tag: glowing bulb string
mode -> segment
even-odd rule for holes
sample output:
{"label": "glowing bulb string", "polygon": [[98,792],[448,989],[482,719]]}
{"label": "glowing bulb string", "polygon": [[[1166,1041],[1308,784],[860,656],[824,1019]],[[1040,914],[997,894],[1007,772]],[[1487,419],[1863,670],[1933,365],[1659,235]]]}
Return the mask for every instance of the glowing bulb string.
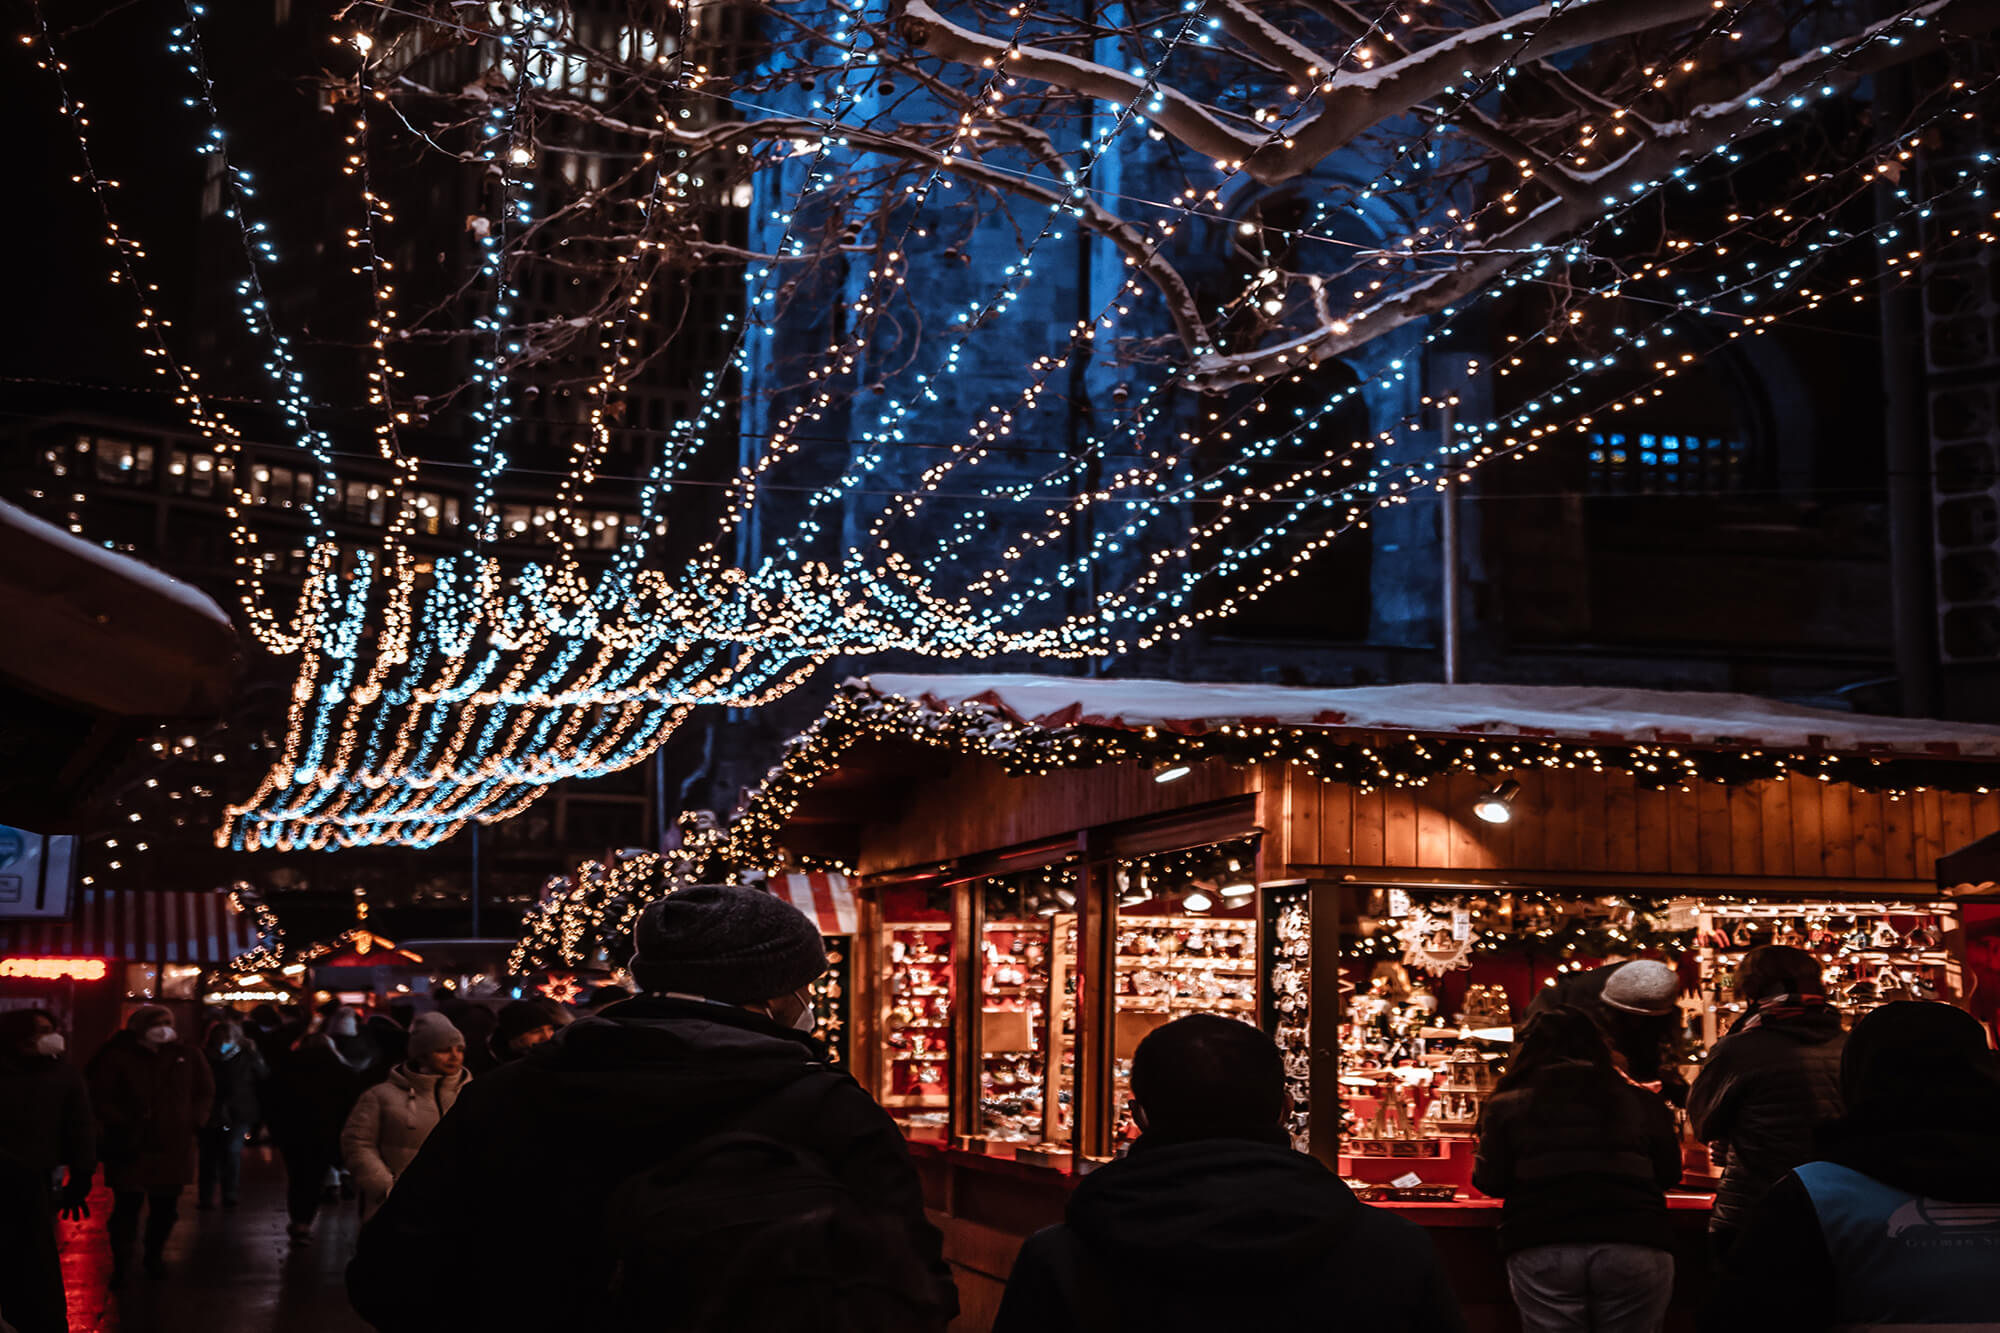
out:
{"label": "glowing bulb string", "polygon": [[[1198,530],[1195,535],[1196,539],[1195,550],[1201,544],[1200,539],[1208,535],[1212,535],[1216,531],[1232,522],[1245,511],[1241,509],[1233,511],[1225,507],[1223,520],[1218,525],[1211,525],[1207,533]],[[1351,501],[1353,497],[1353,490],[1347,490],[1327,498],[1320,503],[1332,504],[1341,501]],[[1379,480],[1380,472],[1379,468],[1371,475],[1370,482],[1365,488],[1371,491],[1378,489],[1378,485],[1372,484]],[[1796,271],[1796,266],[1789,266],[1776,277],[1781,280],[1786,274]],[[1250,550],[1256,550],[1268,549],[1268,537]],[[1283,485],[1296,485],[1302,479],[1296,477]],[[1406,477],[1413,478],[1415,473],[1418,469],[1411,469],[1406,471]],[[1037,592],[1028,595],[1039,597],[1045,600],[1045,594]],[[1146,582],[1158,582],[1153,575],[1149,575]],[[1002,607],[1003,614],[1009,610],[1018,609],[1017,607]],[[1680,313],[1695,313],[1691,307]],[[1424,464],[1423,468],[1433,468],[1436,464]],[[1122,597],[1112,599],[1115,602],[1122,602]],[[1283,530],[1283,524],[1277,525],[1278,530]],[[1241,564],[1240,560],[1234,560],[1234,564]],[[1389,503],[1393,500],[1386,500],[1381,503]],[[1360,447],[1361,442],[1357,442],[1357,447]],[[1225,500],[1225,506],[1229,502]],[[1392,489],[1396,488],[1392,484]],[[1282,485],[1278,489],[1283,489]]]}
{"label": "glowing bulb string", "polygon": [[[1108,485],[1100,489],[1100,496],[1104,492],[1114,490],[1116,485],[1115,481],[1112,485]],[[1349,396],[1354,391],[1345,391],[1341,394],[1336,396],[1336,401],[1343,399]],[[1570,242],[1570,248],[1574,249],[1577,248],[1579,243],[1575,241]],[[1231,464],[1232,467],[1240,470],[1242,464]],[[1717,150],[1720,152],[1727,152],[1727,145],[1723,146],[1725,147]],[[1089,503],[1090,497],[1085,497],[1081,503]],[[1448,316],[1452,312],[1447,312]],[[1185,496],[1181,498],[1190,498]]]}
{"label": "glowing bulb string", "polygon": [[84,104],[73,95],[39,0],[31,0],[34,31],[22,43],[41,52],[37,65],[49,74],[56,88],[58,110],[70,127],[81,169],[75,178],[97,203],[111,254],[110,279],[114,284],[122,282],[133,294],[139,317],[135,322],[155,374],[170,381],[175,405],[182,408],[191,426],[217,456],[225,515],[237,547],[235,580],[253,626],[260,634],[275,630],[275,618],[264,605],[258,537],[244,516],[255,501],[248,488],[240,433],[221,412],[212,409],[198,384],[199,374],[175,357],[165,335],[172,323],[154,307],[159,287],[141,279],[137,263],[148,257],[141,243],[125,233],[113,214],[107,179],[97,171]]}
{"label": "glowing bulb string", "polygon": [[[932,554],[923,561],[926,570],[933,572],[964,542],[973,539],[983,528],[983,524],[974,524],[961,519],[957,532],[947,537]],[[1044,484],[1066,473],[1072,474],[1102,453],[1103,444],[1094,439],[1062,466],[1027,485]],[[989,415],[1003,424],[1000,430],[986,433],[986,442],[991,443],[1001,434],[1010,433],[1007,427],[1018,426],[1017,414],[1022,402],[1033,403],[1033,395],[1041,387],[1038,383],[1031,386],[1016,403],[1016,412],[1002,413],[996,406]],[[1506,66],[1504,65],[1489,76],[1476,81],[1460,100],[1459,110],[1466,108],[1503,74]],[[1146,414],[1156,393],[1166,386],[1165,381],[1157,381],[1147,391],[1133,417],[1136,429],[1142,432],[1147,422],[1153,419]],[[1114,295],[1097,317],[1097,322],[1105,322],[1114,305],[1122,312],[1124,308],[1120,303],[1127,298],[1127,293],[1139,291],[1138,281],[1132,280]],[[1283,136],[1285,129],[1298,112],[1296,106],[1292,112],[1272,118],[1276,128],[1266,142],[1266,146]],[[1225,318],[1233,307],[1254,296],[1260,283],[1253,281],[1240,295],[1220,312]],[[1040,378],[1045,379],[1048,373],[1066,363],[1064,358],[1044,358],[1036,362],[1037,369],[1045,367]],[[1191,190],[1186,193],[1189,204],[1181,206],[1180,216],[1175,219],[1175,226],[1191,212],[1199,197]],[[974,467],[986,456],[982,450],[964,460],[952,460],[950,466],[956,466],[959,461],[966,461]],[[1156,249],[1173,232],[1174,226],[1163,225],[1164,235],[1154,243]],[[1048,531],[1035,545],[1044,545],[1058,534]],[[1350,56],[1370,34],[1364,33],[1349,50]],[[1224,184],[1242,167],[1238,162],[1225,177]],[[993,578],[1003,571],[989,570],[980,583]],[[1206,199],[1217,199],[1220,187],[1209,190]],[[1532,42],[1533,33],[1524,35],[1528,38],[1521,49]],[[1099,494],[1115,487],[1099,486]],[[981,432],[976,427],[972,433],[977,438]],[[1071,351],[1075,349],[1076,341],[1073,337]]]}

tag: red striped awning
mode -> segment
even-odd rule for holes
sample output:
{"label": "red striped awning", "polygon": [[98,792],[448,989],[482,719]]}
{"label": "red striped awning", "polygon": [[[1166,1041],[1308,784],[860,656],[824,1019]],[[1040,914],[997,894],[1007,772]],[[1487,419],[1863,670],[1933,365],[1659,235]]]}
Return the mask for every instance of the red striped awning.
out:
{"label": "red striped awning", "polygon": [[852,935],[858,930],[858,915],[848,876],[834,871],[773,875],[769,882],[773,893],[789,902],[807,917],[817,922],[824,935]]}
{"label": "red striped awning", "polygon": [[226,965],[263,944],[253,913],[232,908],[227,891],[199,892],[83,889],[70,921],[0,921],[0,955],[23,957],[100,958],[152,963],[192,963]]}

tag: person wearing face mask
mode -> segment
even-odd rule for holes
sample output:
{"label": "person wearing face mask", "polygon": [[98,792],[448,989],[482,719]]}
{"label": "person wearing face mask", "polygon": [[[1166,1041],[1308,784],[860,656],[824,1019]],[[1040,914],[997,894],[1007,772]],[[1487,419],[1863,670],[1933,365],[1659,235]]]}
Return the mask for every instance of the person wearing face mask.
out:
{"label": "person wearing face mask", "polygon": [[82,1073],[64,1057],[65,1041],[53,1016],[41,1009],[0,1012],[0,1153],[11,1188],[0,1189],[0,1230],[10,1239],[0,1246],[0,1314],[21,1333],[65,1333],[68,1321],[52,1217],[88,1218],[88,1196],[95,1167],[95,1124]]}
{"label": "person wearing face mask", "polygon": [[204,1051],[216,1089],[210,1114],[199,1136],[199,1177],[197,1207],[204,1210],[214,1207],[218,1191],[224,1208],[236,1208],[239,1202],[242,1152],[252,1127],[259,1122],[259,1088],[269,1074],[258,1048],[246,1039],[241,1025],[224,1019],[210,1025]]}
{"label": "person wearing face mask", "polygon": [[143,1005],[134,1010],[124,1027],[93,1058],[86,1072],[97,1117],[106,1183],[114,1191],[114,1206],[108,1227],[113,1259],[113,1286],[124,1281],[145,1213],[144,1264],[149,1277],[165,1276],[164,1248],[177,1218],[180,1194],[196,1177],[196,1130],[207,1121],[215,1088],[207,1061],[178,1038],[171,1012],[162,1005]]}
{"label": "person wearing face mask", "polygon": [[340,1051],[333,1031],[341,1016],[336,1010],[321,1028],[306,1032],[282,1058],[269,1082],[267,1113],[273,1141],[284,1163],[287,1179],[288,1235],[294,1245],[308,1245],[329,1177],[339,1167],[341,1129],[367,1082],[365,1069],[350,1064]]}
{"label": "person wearing face mask", "polygon": [[356,1103],[341,1134],[342,1157],[356,1178],[365,1219],[377,1211],[395,1183],[472,1077],[465,1067],[465,1038],[441,1013],[418,1014],[410,1030],[408,1059],[391,1070],[387,1080],[367,1090]]}
{"label": "person wearing face mask", "polygon": [[[532,1058],[514,1061],[470,1083],[400,1177],[384,1206],[364,1228],[347,1279],[356,1311],[385,1333],[431,1333],[440,1327],[476,1327],[491,1333],[614,1325],[621,1236],[605,1224],[550,1228],[547,1219],[607,1219],[635,1185],[720,1136],[738,1136],[809,1161],[823,1184],[834,1182],[864,1211],[907,1237],[929,1286],[924,1302],[947,1320],[958,1308],[939,1233],[926,1221],[919,1180],[897,1126],[849,1075],[830,1066],[815,1037],[810,987],[828,966],[819,929],[788,903],[758,888],[705,885],[680,890],[646,908],[637,925],[631,971],[643,993],[603,1014],[574,1022]],[[764,1221],[781,1226],[786,1207],[808,1208],[808,1192],[763,1191]],[[505,1284],[438,1283],[437,1272],[503,1271]],[[662,1309],[657,1327],[678,1327],[694,1311]]]}

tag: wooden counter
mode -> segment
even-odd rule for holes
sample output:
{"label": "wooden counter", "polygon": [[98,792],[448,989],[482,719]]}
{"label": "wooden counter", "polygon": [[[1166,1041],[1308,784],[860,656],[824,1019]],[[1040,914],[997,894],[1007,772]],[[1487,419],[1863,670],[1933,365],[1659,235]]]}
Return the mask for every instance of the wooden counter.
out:
{"label": "wooden counter", "polygon": [[[1035,1231],[1061,1221],[1068,1194],[1082,1177],[1075,1172],[996,1147],[978,1152],[954,1149],[936,1140],[912,1139],[909,1146],[921,1176],[932,1220],[945,1233],[946,1257],[954,1265],[963,1309],[952,1333],[986,1333],[996,1313],[1006,1277],[1023,1240]],[[1519,1327],[1508,1291],[1505,1270],[1492,1233],[1499,1220],[1501,1201],[1474,1195],[1446,1203],[1386,1203],[1371,1205],[1416,1221],[1426,1229],[1441,1258],[1472,1333],[1516,1333]],[[1710,1287],[1706,1232],[1711,1196],[1678,1192],[1667,1199],[1675,1231],[1676,1289],[1668,1329],[1689,1331]]]}

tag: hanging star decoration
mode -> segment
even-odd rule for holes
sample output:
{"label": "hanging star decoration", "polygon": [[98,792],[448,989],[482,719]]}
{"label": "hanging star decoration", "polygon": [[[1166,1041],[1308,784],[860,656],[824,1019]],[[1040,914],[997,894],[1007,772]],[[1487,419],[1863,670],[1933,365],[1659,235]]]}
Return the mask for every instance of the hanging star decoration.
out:
{"label": "hanging star decoration", "polygon": [[535,987],[539,994],[559,1004],[572,1006],[581,999],[583,992],[582,987],[573,973],[565,972],[550,972],[545,980]]}
{"label": "hanging star decoration", "polygon": [[1395,933],[1403,946],[1405,963],[1438,977],[1448,971],[1470,967],[1473,938],[1471,930],[1455,930],[1454,911],[1459,910],[1447,905],[1441,912],[1419,907],[1400,922]]}

